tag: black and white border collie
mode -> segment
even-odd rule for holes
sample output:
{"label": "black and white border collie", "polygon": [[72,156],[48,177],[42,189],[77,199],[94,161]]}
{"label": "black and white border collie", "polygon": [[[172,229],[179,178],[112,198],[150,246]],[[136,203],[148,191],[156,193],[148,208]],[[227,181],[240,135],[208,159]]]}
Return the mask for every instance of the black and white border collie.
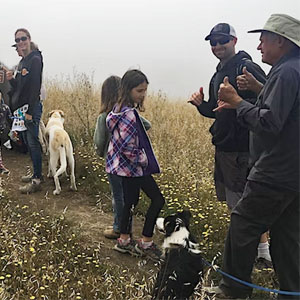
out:
{"label": "black and white border collie", "polygon": [[157,277],[152,296],[152,299],[188,299],[193,293],[195,288],[201,279],[201,277],[203,270],[203,263],[199,248],[199,244],[194,239],[189,231],[189,221],[192,214],[188,211],[184,211],[169,216],[165,218],[158,218],[156,224],[158,230],[164,233],[165,236],[162,247],[164,252],[165,258],[161,265],[161,267]]}

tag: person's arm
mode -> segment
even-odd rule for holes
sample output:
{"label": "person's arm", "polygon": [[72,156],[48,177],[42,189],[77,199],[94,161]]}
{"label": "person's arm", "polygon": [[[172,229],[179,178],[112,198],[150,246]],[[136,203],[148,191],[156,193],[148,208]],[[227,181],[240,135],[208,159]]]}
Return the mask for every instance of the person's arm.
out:
{"label": "person's arm", "polygon": [[107,143],[109,138],[109,134],[108,130],[106,126],[106,115],[107,114],[104,113],[100,114],[97,120],[94,135],[94,141],[96,153],[100,156],[103,157],[105,156]]}
{"label": "person's arm", "polygon": [[282,74],[273,79],[271,84],[267,86],[263,93],[266,97],[263,107],[249,106],[248,103],[242,103],[237,110],[237,114],[238,120],[248,127],[252,131],[257,133],[262,132],[268,132],[274,135],[278,135],[281,131],[290,113],[294,106],[294,101],[299,90],[299,81],[290,73],[286,74]]}
{"label": "person's arm", "polygon": [[213,111],[216,107],[217,105],[217,101],[213,98],[209,98],[209,99],[206,103],[206,101],[201,102],[203,103],[197,107],[198,110],[200,114],[206,117],[211,118],[215,118],[215,112]]}
{"label": "person's arm", "polygon": [[204,101],[204,95],[202,86],[199,90],[199,92],[193,93],[188,102],[189,103],[193,104],[197,109],[200,114],[206,117],[213,118],[215,118],[215,114],[214,110],[217,106],[217,101],[214,96],[213,93],[213,84],[215,76],[216,75],[214,75],[210,82],[209,93],[209,97],[208,101]]}
{"label": "person's arm", "polygon": [[140,115],[139,116],[144,127],[147,132],[151,127],[151,122],[149,121],[145,118]]}
{"label": "person's arm", "polygon": [[37,101],[39,101],[41,85],[41,81],[42,65],[41,58],[37,56],[36,55],[33,59],[31,66],[30,71],[28,75],[29,76],[28,80],[30,81],[28,87],[28,92],[27,92],[29,96],[27,100],[28,100],[28,110],[26,114],[32,116],[35,105]]}
{"label": "person's arm", "polygon": [[299,83],[296,76],[293,76],[292,71],[275,77],[272,80],[264,90],[262,95],[266,95],[265,98],[263,107],[259,107],[242,99],[236,92],[234,88],[229,84],[228,80],[224,79],[224,83],[220,85],[219,94],[219,105],[218,109],[229,108],[235,108],[237,112],[237,116],[239,123],[256,133],[267,132],[274,135],[278,135],[281,131],[294,105],[294,100],[299,92]]}
{"label": "person's arm", "polygon": [[144,149],[140,149],[137,143],[138,139],[138,135],[136,122],[137,122],[135,114],[133,110],[129,110],[123,117],[127,120],[121,119],[119,123],[120,145],[119,149],[126,158],[134,165],[138,164],[142,167],[146,167],[148,164],[148,160]]}
{"label": "person's arm", "polygon": [[15,78],[13,76],[13,71],[9,70],[7,71],[6,72],[6,78],[9,82],[12,88],[12,90],[15,90],[17,86],[17,82]]}

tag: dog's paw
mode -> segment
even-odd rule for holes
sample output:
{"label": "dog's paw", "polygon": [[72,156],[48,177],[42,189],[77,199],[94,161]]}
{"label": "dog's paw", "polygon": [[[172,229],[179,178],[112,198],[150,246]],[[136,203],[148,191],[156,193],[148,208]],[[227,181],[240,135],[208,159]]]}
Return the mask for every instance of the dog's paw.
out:
{"label": "dog's paw", "polygon": [[53,193],[53,195],[59,195],[61,191],[62,190],[54,190]]}
{"label": "dog's paw", "polygon": [[71,184],[70,189],[70,190],[75,191],[77,191],[77,187],[76,186],[72,186]]}

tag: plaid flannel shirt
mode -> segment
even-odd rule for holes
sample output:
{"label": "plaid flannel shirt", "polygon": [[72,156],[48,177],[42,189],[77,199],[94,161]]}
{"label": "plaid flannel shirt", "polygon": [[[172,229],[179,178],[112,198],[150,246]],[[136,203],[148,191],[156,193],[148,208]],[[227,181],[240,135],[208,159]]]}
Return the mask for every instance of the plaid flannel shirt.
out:
{"label": "plaid flannel shirt", "polygon": [[139,140],[135,110],[132,108],[124,107],[120,113],[110,112],[107,117],[106,122],[108,128],[111,133],[111,137],[106,158],[106,172],[109,173],[129,177],[139,177],[144,175],[144,170],[148,164],[147,156],[144,149],[139,148]]}

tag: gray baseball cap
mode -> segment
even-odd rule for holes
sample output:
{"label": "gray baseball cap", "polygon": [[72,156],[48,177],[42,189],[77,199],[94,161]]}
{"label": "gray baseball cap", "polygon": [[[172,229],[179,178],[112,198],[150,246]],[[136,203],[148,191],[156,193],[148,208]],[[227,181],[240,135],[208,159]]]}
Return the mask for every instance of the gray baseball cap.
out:
{"label": "gray baseball cap", "polygon": [[218,23],[218,24],[214,26],[211,30],[209,35],[205,37],[205,40],[210,40],[211,38],[212,37],[217,35],[237,37],[236,34],[236,33],[233,27],[227,23]]}
{"label": "gray baseball cap", "polygon": [[284,14],[272,14],[267,21],[262,29],[257,29],[249,31],[247,32],[249,33],[253,33],[267,31],[272,32],[279,35],[284,37],[294,43],[299,47],[300,47],[300,20],[294,18],[288,15]]}

